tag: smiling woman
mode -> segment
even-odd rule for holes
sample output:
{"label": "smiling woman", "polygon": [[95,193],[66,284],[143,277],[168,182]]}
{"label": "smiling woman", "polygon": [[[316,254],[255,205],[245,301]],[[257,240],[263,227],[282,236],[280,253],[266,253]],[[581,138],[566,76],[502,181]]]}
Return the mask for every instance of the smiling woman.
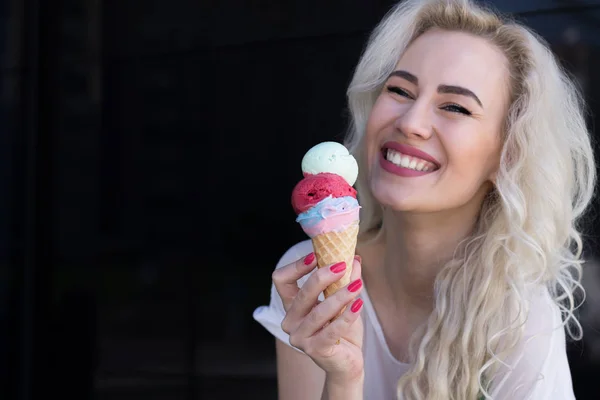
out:
{"label": "smiling woman", "polygon": [[[348,292],[359,293],[363,303],[352,311],[362,318],[343,317],[328,325],[324,309],[338,311],[348,305],[335,296],[319,301],[319,295],[327,285],[339,280],[339,267],[315,269],[310,241],[296,244],[282,257],[274,272],[270,306],[258,308],[253,316],[277,337],[279,399],[386,399],[471,400],[479,397],[490,399],[574,399],[565,346],[565,331],[576,340],[582,333],[574,314],[581,277],[581,235],[578,224],[591,200],[595,182],[595,165],[580,95],[542,39],[523,26],[467,0],[405,0],[393,8],[373,32],[347,92],[352,121],[346,144],[360,165],[356,187],[361,206],[359,242],[352,274],[362,273],[362,286],[348,286]],[[343,338],[343,346],[327,345],[317,337]],[[301,350],[290,346],[289,342],[305,344]]]}
{"label": "smiling woman", "polygon": [[[467,33],[431,29],[417,38],[406,50],[389,76],[370,113],[366,128],[367,171],[370,189],[381,205],[399,211],[436,211],[449,210],[456,214],[459,207],[466,219],[476,215],[483,199],[490,190],[499,163],[502,135],[501,130],[508,106],[509,71],[506,58],[500,50],[490,45],[487,40]],[[419,180],[398,180],[398,176],[408,177],[419,176]],[[409,163],[428,169],[416,172]],[[484,110],[480,96],[486,105]]]}

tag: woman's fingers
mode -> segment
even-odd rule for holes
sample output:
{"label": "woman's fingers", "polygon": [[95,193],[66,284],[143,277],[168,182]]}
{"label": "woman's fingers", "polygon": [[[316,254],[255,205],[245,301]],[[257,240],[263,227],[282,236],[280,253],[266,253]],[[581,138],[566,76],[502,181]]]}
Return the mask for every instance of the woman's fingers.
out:
{"label": "woman's fingers", "polygon": [[290,306],[287,310],[286,315],[282,322],[281,327],[284,332],[290,333],[296,330],[306,316],[314,309],[318,307],[319,302],[318,298],[325,288],[343,277],[346,267],[344,262],[317,269],[306,281],[297,293]]}
{"label": "woman's fingers", "polygon": [[313,336],[312,340],[315,342],[312,345],[316,348],[329,348],[334,345],[338,344],[341,338],[348,341],[357,346],[361,347],[363,333],[361,329],[352,329],[354,324],[357,323],[363,304],[362,299],[358,298],[352,300],[344,312],[337,318],[323,329]]}
{"label": "woman's fingers", "polygon": [[[310,337],[320,330],[330,321],[339,314],[342,309],[350,304],[359,294],[362,288],[362,279],[356,279],[346,286],[310,310],[294,334],[300,337]],[[339,317],[335,320],[345,317],[348,318],[347,311],[352,307],[347,307],[346,311]]]}
{"label": "woman's fingers", "polygon": [[341,262],[322,268],[320,268],[312,274],[304,284],[297,294],[288,312],[292,318],[301,318],[307,315],[315,305],[320,294],[330,285],[339,280],[343,277],[346,270],[346,262]]}
{"label": "woman's fingers", "polygon": [[309,273],[316,267],[316,258],[313,252],[306,256],[286,266],[277,269],[273,272],[272,277],[275,287],[281,298],[286,312],[299,291],[297,280]]}
{"label": "woman's fingers", "polygon": [[[363,333],[362,324],[355,326],[355,324],[359,324],[360,312],[363,305],[362,299],[356,298],[349,301],[345,310],[340,316],[330,323],[326,312],[317,312],[313,318],[311,312],[296,332],[290,335],[289,340],[291,345],[311,354],[321,356],[325,356],[330,353],[332,347],[338,345],[342,339],[360,348],[362,345],[362,339]],[[316,332],[314,331],[317,326],[321,327]],[[326,303],[322,302],[319,306]]]}
{"label": "woman's fingers", "polygon": [[355,256],[355,258],[353,262],[353,266],[352,271],[350,277],[350,282],[352,282],[356,280],[357,279],[362,278],[362,269],[361,260],[360,256]]}
{"label": "woman's fingers", "polygon": [[[341,262],[319,269],[317,269],[298,292],[289,311],[293,318],[300,318],[306,316],[316,305],[318,296],[330,285],[340,280],[345,274],[347,267],[345,262]],[[351,275],[351,282],[361,277],[361,268],[359,258],[354,258]]]}
{"label": "woman's fingers", "polygon": [[[282,300],[286,313],[281,325],[283,331],[296,337],[301,336],[309,337],[319,330],[333,318],[340,314],[341,310],[353,299],[357,296],[362,286],[361,275],[360,257],[354,260],[351,276],[353,280],[348,286],[340,290],[334,295],[329,297],[325,307],[318,300],[319,295],[329,286],[342,278],[347,270],[346,265],[343,261],[320,269],[316,269],[299,290],[297,280],[311,271],[315,262],[314,255],[310,254],[304,259],[276,271],[273,275],[273,280]],[[298,332],[301,325],[305,326],[304,332]]]}
{"label": "woman's fingers", "polygon": [[[363,334],[362,323],[360,329],[352,329],[342,337],[357,346],[362,347],[362,342]],[[360,256],[356,256],[353,265],[353,269],[351,275],[351,282],[352,282],[358,279],[362,279],[362,267],[361,260]],[[348,307],[352,312],[360,313],[363,305],[363,300],[359,298],[352,301],[345,311],[348,311]],[[338,344],[341,337],[338,337]]]}

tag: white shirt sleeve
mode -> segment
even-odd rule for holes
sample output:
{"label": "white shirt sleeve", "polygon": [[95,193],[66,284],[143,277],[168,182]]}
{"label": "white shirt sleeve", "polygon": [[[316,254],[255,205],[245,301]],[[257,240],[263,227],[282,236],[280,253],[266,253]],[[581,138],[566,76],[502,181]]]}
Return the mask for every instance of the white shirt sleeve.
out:
{"label": "white shirt sleeve", "polygon": [[575,399],[566,351],[565,331],[561,319],[560,311],[551,299],[547,290],[543,289],[542,294],[533,297],[523,339],[514,352],[505,360],[508,365],[501,367],[491,394],[494,400],[571,400]]}
{"label": "white shirt sleeve", "polygon": [[[286,314],[280,297],[274,285],[272,283],[271,288],[270,305],[258,307],[253,314],[253,318],[269,331],[273,335],[284,343],[289,345],[289,335],[281,329],[281,323]],[[275,268],[281,268],[305,256],[313,251],[312,242],[308,240],[299,243],[290,248],[281,258]],[[297,281],[300,288],[310,274]]]}

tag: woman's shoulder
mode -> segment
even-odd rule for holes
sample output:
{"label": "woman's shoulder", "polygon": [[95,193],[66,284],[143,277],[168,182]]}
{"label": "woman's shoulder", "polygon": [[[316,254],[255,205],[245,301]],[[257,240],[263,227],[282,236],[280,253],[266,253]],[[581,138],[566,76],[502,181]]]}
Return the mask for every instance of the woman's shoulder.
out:
{"label": "woman's shoulder", "polygon": [[553,300],[549,291],[546,287],[538,286],[529,291],[529,309],[527,321],[525,327],[525,337],[543,334],[548,335],[564,329],[560,310],[556,302]]}
{"label": "woman's shoulder", "polygon": [[518,344],[504,360],[498,372],[497,385],[493,391],[494,398],[561,399],[573,399],[572,385],[566,351],[565,330],[559,307],[552,298],[546,287],[536,287],[529,291],[529,308],[522,338]]}
{"label": "woman's shoulder", "polygon": [[547,351],[549,347],[562,346],[565,342],[565,327],[559,306],[554,300],[546,287],[536,287],[530,289],[528,297],[528,309],[522,339],[522,344],[525,350],[530,350],[530,356],[534,355],[542,359],[546,359],[549,354]]}

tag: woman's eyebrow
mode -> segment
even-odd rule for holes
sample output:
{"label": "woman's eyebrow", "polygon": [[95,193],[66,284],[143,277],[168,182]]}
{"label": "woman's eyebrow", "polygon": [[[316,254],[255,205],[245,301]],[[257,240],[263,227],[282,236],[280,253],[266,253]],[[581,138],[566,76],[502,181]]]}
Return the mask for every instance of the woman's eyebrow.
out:
{"label": "woman's eyebrow", "polygon": [[482,109],[483,107],[482,103],[479,99],[472,91],[463,87],[450,85],[438,85],[438,93],[452,94],[461,95],[473,98],[477,102]]}
{"label": "woman's eyebrow", "polygon": [[392,76],[396,76],[404,79],[416,85],[418,84],[418,78],[414,75],[409,72],[401,70],[395,70],[389,75],[388,79]]}
{"label": "woman's eyebrow", "polygon": [[[437,93],[452,94],[461,95],[465,96],[470,97],[476,101],[481,108],[483,108],[482,102],[480,100],[475,94],[475,93],[468,89],[460,86],[452,85],[445,85],[443,84],[438,86]],[[418,78],[413,74],[407,71],[401,70],[395,70],[390,74],[388,78],[394,76],[402,78],[413,84],[418,85]]]}

